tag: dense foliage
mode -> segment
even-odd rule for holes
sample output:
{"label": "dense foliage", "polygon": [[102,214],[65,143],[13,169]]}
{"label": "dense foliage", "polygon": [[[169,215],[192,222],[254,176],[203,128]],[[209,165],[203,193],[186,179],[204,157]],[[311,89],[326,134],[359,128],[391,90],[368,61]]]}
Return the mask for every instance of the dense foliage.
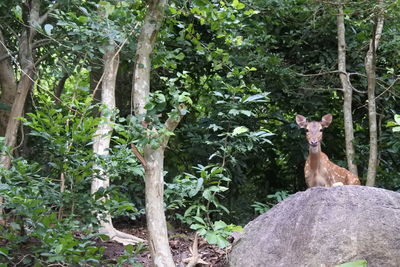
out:
{"label": "dense foliage", "polygon": [[[323,150],[339,165],[345,166],[342,100],[337,65],[336,4],[324,1],[284,0],[269,0],[223,1],[195,0],[191,1],[171,1],[152,57],[151,90],[146,121],[156,126],[167,120],[162,114],[175,111],[179,103],[186,104],[187,112],[175,133],[163,132],[171,137],[165,160],[165,202],[168,221],[196,230],[210,242],[227,247],[226,236],[289,195],[305,188],[303,169],[307,148],[303,134],[293,121],[297,113],[316,119],[327,113],[333,114],[333,123],[325,133]],[[25,243],[33,244],[22,263],[42,265],[54,262],[83,265],[101,263],[102,248],[95,247],[93,231],[99,222],[92,210],[110,211],[115,219],[133,224],[144,216],[144,196],[143,167],[131,151],[130,143],[159,146],[159,141],[133,116],[131,103],[132,71],[138,33],[146,11],[146,1],[56,1],[42,1],[42,12],[50,11],[51,15],[46,23],[38,28],[36,52],[36,81],[25,107],[24,125],[19,134],[19,146],[14,152],[12,167],[8,170],[0,168],[0,196],[4,196],[5,217],[12,223],[0,228],[0,262],[18,262],[25,253],[22,249]],[[400,191],[399,142],[398,122],[399,62],[398,52],[400,47],[399,3],[387,1],[384,31],[376,59],[378,84],[376,98],[379,126],[379,165],[376,186]],[[366,107],[366,81],[363,61],[374,23],[375,6],[368,1],[345,2],[348,66],[354,88],[353,111],[359,174],[363,182],[368,162],[368,117]],[[101,124],[98,85],[102,72],[102,54],[110,39],[119,45],[120,61],[117,84],[117,108],[112,115],[115,121],[109,158],[100,158],[93,155],[92,142],[96,127]],[[26,1],[13,0],[0,3],[0,29],[7,52],[0,60],[10,59],[16,73],[22,73],[18,66],[18,37],[27,19]],[[111,186],[92,197],[89,184],[97,174],[93,170],[94,163],[104,166],[111,180]],[[3,144],[1,153],[11,153]],[[0,103],[0,109],[9,110],[7,106]],[[106,202],[95,201],[106,196]],[[130,260],[126,255],[119,262]],[[130,246],[126,253],[133,252]]]}

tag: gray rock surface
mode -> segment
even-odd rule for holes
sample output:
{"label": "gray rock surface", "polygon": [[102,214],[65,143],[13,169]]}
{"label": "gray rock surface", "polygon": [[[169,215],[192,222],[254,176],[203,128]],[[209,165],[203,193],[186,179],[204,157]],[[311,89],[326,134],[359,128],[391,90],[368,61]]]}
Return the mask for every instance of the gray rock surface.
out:
{"label": "gray rock surface", "polygon": [[248,224],[238,239],[234,241],[230,257],[230,267],[268,267],[333,266],[339,264],[363,259],[368,260],[368,267],[400,267],[400,193],[376,188],[361,186],[339,186],[337,187],[317,187],[311,188],[304,192],[298,192]]}

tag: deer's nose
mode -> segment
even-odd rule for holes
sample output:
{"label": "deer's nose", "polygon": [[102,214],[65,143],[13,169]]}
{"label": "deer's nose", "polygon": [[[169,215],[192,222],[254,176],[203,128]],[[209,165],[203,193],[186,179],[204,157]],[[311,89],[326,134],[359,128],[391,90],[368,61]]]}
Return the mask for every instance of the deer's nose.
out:
{"label": "deer's nose", "polygon": [[318,141],[316,140],[311,140],[309,144],[311,144],[309,145],[315,147],[318,146]]}

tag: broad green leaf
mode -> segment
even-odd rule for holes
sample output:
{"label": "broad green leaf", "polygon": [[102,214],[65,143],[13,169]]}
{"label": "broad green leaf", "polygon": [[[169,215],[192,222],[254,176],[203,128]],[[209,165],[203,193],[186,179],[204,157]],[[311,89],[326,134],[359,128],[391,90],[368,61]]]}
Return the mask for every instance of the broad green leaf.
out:
{"label": "broad green leaf", "polygon": [[214,224],[214,229],[217,230],[224,229],[227,225],[224,221],[218,220],[220,221],[216,221]]}
{"label": "broad green leaf", "polygon": [[206,225],[205,221],[200,217],[196,216],[193,216],[193,220],[194,219],[203,225]]}
{"label": "broad green leaf", "polygon": [[368,265],[367,261],[365,260],[357,260],[359,261],[355,261],[342,264],[334,266],[337,267],[367,267]]}
{"label": "broad green leaf", "polygon": [[240,110],[240,113],[245,115],[249,117],[253,115],[253,113],[249,110]]}
{"label": "broad green leaf", "polygon": [[236,136],[244,133],[249,131],[250,130],[246,127],[244,126],[241,126],[237,127],[234,129],[232,134],[234,135],[232,136]]}
{"label": "broad green leaf", "polygon": [[226,238],[225,238],[221,236],[217,236],[217,243],[215,243],[219,246],[218,247],[222,249],[228,246],[229,244],[229,243]]}
{"label": "broad green leaf", "polygon": [[208,243],[213,244],[217,244],[218,241],[218,237],[216,233],[214,232],[207,232],[206,236],[205,237]]}
{"label": "broad green leaf", "polygon": [[394,117],[395,122],[399,125],[400,125],[400,115],[398,114],[397,113]]}
{"label": "broad green leaf", "polygon": [[196,231],[200,229],[204,229],[204,225],[196,224],[192,224],[190,227],[191,229],[196,230]]}
{"label": "broad green leaf", "polygon": [[213,201],[214,198],[211,190],[207,189],[203,192],[202,196],[205,198],[205,199],[209,201]]}
{"label": "broad green leaf", "polygon": [[203,185],[204,180],[203,178],[199,178],[197,181],[196,186],[196,188],[189,191],[189,197],[193,197],[194,196],[199,192]]}
{"label": "broad green leaf", "polygon": [[90,19],[86,16],[79,16],[78,18],[79,22],[83,23],[87,23],[89,20]]}
{"label": "broad green leaf", "polygon": [[246,5],[240,2],[238,1],[240,0],[233,0],[232,5],[232,7],[239,10],[244,8],[245,6]]}
{"label": "broad green leaf", "polygon": [[174,57],[178,60],[183,60],[185,58],[185,54],[181,52],[182,53],[180,53]]}
{"label": "broad green leaf", "polygon": [[235,109],[231,109],[231,111],[230,109],[228,113],[232,115],[237,115],[241,112],[239,110]]}

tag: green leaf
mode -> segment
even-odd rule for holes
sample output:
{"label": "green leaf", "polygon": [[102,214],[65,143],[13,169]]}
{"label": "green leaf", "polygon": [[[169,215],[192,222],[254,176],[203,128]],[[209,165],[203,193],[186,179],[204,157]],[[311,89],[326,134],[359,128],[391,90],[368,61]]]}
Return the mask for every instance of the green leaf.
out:
{"label": "green leaf", "polygon": [[250,96],[243,101],[244,103],[251,102],[263,102],[266,98],[264,94],[258,94]]}
{"label": "green leaf", "polygon": [[197,181],[196,186],[196,188],[189,191],[188,195],[190,196],[188,197],[192,197],[196,195],[200,190],[203,184],[204,180],[203,178],[199,178]]}
{"label": "green leaf", "polygon": [[8,256],[9,252],[9,249],[6,247],[0,247],[0,256],[3,256],[7,258],[8,259],[12,259]]}
{"label": "green leaf", "polygon": [[357,260],[359,261],[355,261],[342,264],[334,266],[337,267],[367,267],[368,264],[366,260]]}
{"label": "green leaf", "polygon": [[192,224],[190,227],[190,229],[196,230],[196,231],[200,229],[203,230],[204,230],[204,225],[196,224]]}
{"label": "green leaf", "polygon": [[400,115],[398,114],[397,113],[394,117],[395,122],[399,125],[400,125]]}
{"label": "green leaf", "polygon": [[12,10],[14,14],[14,15],[19,21],[23,22],[22,13],[22,8],[19,5],[15,6]]}
{"label": "green leaf", "polygon": [[397,126],[391,129],[393,130],[391,131],[396,132],[400,132],[400,126]]}
{"label": "green leaf", "polygon": [[48,257],[50,258],[46,261],[49,262],[61,262],[65,261],[65,257],[60,255],[56,255],[58,256],[54,256]]}
{"label": "green leaf", "polygon": [[193,220],[194,218],[195,220],[203,225],[206,225],[205,221],[200,217],[196,216],[193,216]]}
{"label": "green leaf", "polygon": [[56,254],[60,254],[63,249],[63,244],[60,244],[55,247],[55,252]]}
{"label": "green leaf", "polygon": [[247,110],[240,110],[240,113],[245,115],[249,117],[253,115],[253,113],[251,111]]}
{"label": "green leaf", "polygon": [[249,129],[247,127],[243,126],[238,126],[240,127],[236,127],[233,131],[232,135],[235,136],[242,134],[249,131]]}
{"label": "green leaf", "polygon": [[125,251],[129,254],[133,254],[133,252],[134,246],[131,244],[129,244],[125,246]]}
{"label": "green leaf", "polygon": [[242,3],[238,1],[240,0],[233,0],[232,5],[232,7],[239,10],[244,8],[246,6]]}
{"label": "green leaf", "polygon": [[218,241],[218,237],[216,233],[214,232],[207,232],[206,236],[205,237],[208,243],[213,244],[217,244]]}
{"label": "green leaf", "polygon": [[224,229],[227,225],[224,221],[218,220],[220,221],[216,221],[214,224],[214,229],[217,230]]}
{"label": "green leaf", "polygon": [[0,191],[9,191],[10,190],[10,186],[7,184],[0,183]]}
{"label": "green leaf", "polygon": [[185,54],[183,54],[182,52],[180,53],[174,57],[178,60],[183,60],[185,58]]}
{"label": "green leaf", "polygon": [[221,236],[217,236],[217,243],[215,243],[219,246],[218,247],[222,249],[228,246],[229,244],[229,243],[226,238],[225,238]]}
{"label": "green leaf", "polygon": [[207,189],[203,192],[202,196],[205,198],[205,199],[209,201],[213,201],[214,199],[213,195],[211,190]]}
{"label": "green leaf", "polygon": [[21,227],[18,223],[12,222],[11,221],[10,225],[13,230],[18,231],[22,228]]}
{"label": "green leaf", "polygon": [[89,20],[90,19],[86,16],[79,16],[78,18],[79,22],[83,23],[87,23]]}

